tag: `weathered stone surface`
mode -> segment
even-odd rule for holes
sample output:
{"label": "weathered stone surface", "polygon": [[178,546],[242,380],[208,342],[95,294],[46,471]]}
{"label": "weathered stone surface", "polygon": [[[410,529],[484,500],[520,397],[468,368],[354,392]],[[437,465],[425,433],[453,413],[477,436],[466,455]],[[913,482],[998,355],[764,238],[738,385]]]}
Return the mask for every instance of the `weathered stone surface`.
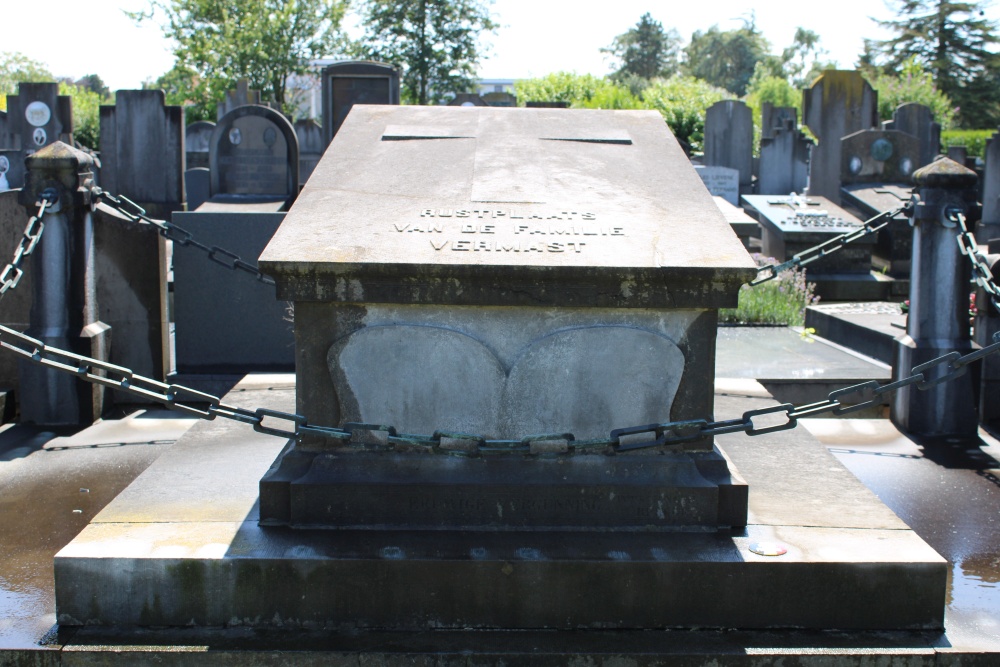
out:
{"label": "weathered stone surface", "polygon": [[348,162],[328,153],[260,261],[279,278],[280,298],[332,300],[342,302],[427,302],[487,305],[554,305],[604,307],[716,307],[734,305],[737,287],[752,274],[752,262],[727,226],[680,149],[654,112],[556,111],[478,107],[474,109],[361,106],[348,121],[351,132],[337,143],[337,152],[355,157]]}
{"label": "weathered stone surface", "polygon": [[354,105],[398,105],[400,101],[400,70],[391,64],[368,61],[346,61],[325,67],[321,75],[323,100],[322,104],[323,134],[326,146],[330,143]]}
{"label": "weathered stone surface", "polygon": [[[257,478],[284,447],[283,442],[231,422],[200,423],[148,469],[56,557],[57,614],[60,624],[170,625],[341,628],[662,628],[666,627],[908,629],[941,628],[947,564],[803,431],[779,432],[751,439],[741,435],[722,436],[753,474],[753,521],[746,533],[528,532],[353,531],[313,533],[305,545],[299,532],[257,526]],[[225,397],[228,404],[290,411],[292,391],[240,391]],[[750,551],[751,542],[779,542],[789,550],[783,557],[765,557]]]}
{"label": "weathered stone surface", "polygon": [[933,114],[929,107],[918,103],[910,103],[900,104],[893,113],[893,125],[891,129],[910,134],[918,139],[919,150],[916,168],[924,166],[933,161],[940,152],[940,139],[941,127],[939,123],[934,121]]}
{"label": "weathered stone surface", "polygon": [[247,105],[235,108],[220,120],[213,132],[210,146],[211,196],[230,196],[283,198],[287,199],[295,196],[299,188],[299,148],[294,129],[289,121],[281,114],[267,107]]}
{"label": "weathered stone surface", "polygon": [[877,94],[859,72],[852,70],[826,70],[818,77],[809,89],[803,91],[803,122],[818,139],[818,144],[812,148],[810,163],[809,194],[825,197],[834,202],[840,201],[841,139],[849,134],[878,126],[877,105]]}
{"label": "weathered stone surface", "polygon": [[753,132],[752,111],[743,102],[735,100],[723,100],[712,105],[706,112],[704,136],[704,159],[706,165],[728,167],[739,171],[739,182],[746,192],[752,182]]}
{"label": "weathered stone surface", "polygon": [[894,183],[907,184],[911,182],[920,160],[920,142],[915,136],[896,130],[863,130],[841,138],[841,184],[851,184],[860,182],[879,183]]}
{"label": "weathered stone surface", "polygon": [[209,157],[211,137],[217,123],[209,121],[198,121],[187,125],[185,135],[186,165],[187,169],[204,168],[209,168]]}

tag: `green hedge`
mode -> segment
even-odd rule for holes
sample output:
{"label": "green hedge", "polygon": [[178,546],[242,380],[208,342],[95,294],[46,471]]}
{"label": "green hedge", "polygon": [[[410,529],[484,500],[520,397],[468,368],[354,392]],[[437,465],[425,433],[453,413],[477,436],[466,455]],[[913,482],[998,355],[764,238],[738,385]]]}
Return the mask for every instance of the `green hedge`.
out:
{"label": "green hedge", "polygon": [[941,142],[945,151],[948,146],[966,146],[969,156],[975,156],[985,159],[985,150],[987,140],[994,134],[994,130],[944,130],[941,134]]}

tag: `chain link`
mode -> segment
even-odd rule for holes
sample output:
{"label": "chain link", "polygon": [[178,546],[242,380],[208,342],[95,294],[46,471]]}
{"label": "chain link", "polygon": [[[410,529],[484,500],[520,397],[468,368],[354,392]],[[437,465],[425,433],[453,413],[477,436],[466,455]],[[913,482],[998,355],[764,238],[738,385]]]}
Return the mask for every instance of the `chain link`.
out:
{"label": "chain link", "polygon": [[912,199],[898,208],[880,213],[865,221],[861,227],[839,235],[794,255],[791,259],[779,264],[772,264],[759,268],[757,277],[748,284],[753,287],[778,277],[780,273],[806,265],[821,258],[834,253],[851,243],[871,234],[878,232],[889,224],[893,218],[902,213],[908,216],[914,205]]}
{"label": "chain link", "polygon": [[264,284],[275,285],[274,279],[266,275],[255,265],[243,260],[236,254],[217,246],[208,246],[197,241],[192,233],[170,221],[155,219],[146,215],[146,211],[126,197],[112,195],[96,186],[93,191],[94,202],[106,202],[116,211],[134,222],[151,225],[157,228],[162,236],[180,246],[195,248],[205,253],[208,259],[231,270],[245,272]]}
{"label": "chain link", "polygon": [[19,242],[14,252],[12,261],[0,272],[0,297],[5,295],[7,291],[17,286],[24,272],[20,267],[25,258],[31,254],[41,239],[44,228],[43,218],[47,207],[55,203],[58,195],[54,188],[47,188],[42,192],[39,200],[36,204],[38,211],[36,215],[30,217]]}
{"label": "chain link", "polygon": [[[740,418],[720,421],[692,420],[629,427],[612,430],[609,438],[579,441],[570,433],[530,435],[519,440],[490,440],[479,435],[439,431],[429,435],[400,434],[391,426],[373,424],[349,423],[340,428],[310,425],[302,415],[263,408],[251,410],[225,404],[220,397],[177,384],[168,384],[138,375],[126,368],[58,349],[0,324],[0,346],[37,364],[77,375],[81,379],[153,400],[168,407],[205,420],[213,420],[219,417],[250,425],[255,431],[273,436],[300,440],[306,437],[332,443],[335,448],[370,451],[416,452],[467,457],[514,455],[546,457],[580,454],[613,454],[651,448],[678,449],[688,442],[713,436],[740,432],[754,436],[795,428],[799,419],[829,413],[841,415],[875,405],[881,396],[911,385],[924,390],[963,375],[970,363],[1000,351],[1000,331],[994,335],[992,344],[965,355],[952,352],[912,368],[910,376],[885,385],[871,381],[832,391],[825,401],[799,406],[788,403],[745,412]],[[782,416],[783,421],[770,425],[757,425],[754,419],[766,415]],[[855,395],[864,400],[848,405],[844,398]]]}
{"label": "chain link", "polygon": [[[876,405],[882,396],[912,385],[922,391],[965,374],[968,364],[1000,351],[1000,332],[994,334],[992,344],[963,356],[956,350],[913,368],[909,376],[885,385],[873,380],[829,392],[827,400],[799,406],[788,403],[745,412],[740,418],[720,421],[690,420],[628,427],[612,430],[608,439],[577,441],[571,433],[535,434],[516,440],[490,440],[479,435],[439,431],[429,435],[400,434],[391,426],[348,422],[341,428],[311,425],[302,415],[263,408],[251,410],[225,404],[220,397],[177,384],[169,384],[135,374],[129,369],[56,348],[0,324],[0,346],[37,364],[74,374],[82,379],[159,402],[169,408],[206,420],[222,418],[247,424],[259,433],[302,441],[303,437],[333,443],[335,447],[369,451],[415,452],[466,457],[517,455],[533,457],[547,457],[580,454],[613,454],[652,448],[676,449],[693,440],[741,432],[751,437],[796,428],[798,419],[829,413],[841,415]],[[274,281],[226,250],[197,243],[189,232],[171,223],[146,217],[144,210],[126,198],[116,198],[95,187],[94,197],[112,203],[119,212],[132,220],[156,226],[167,239],[204,250],[212,261],[253,274],[259,279],[272,285]],[[912,202],[874,217],[857,230],[839,236],[802,253],[787,262],[762,268],[770,276],[756,279],[751,286],[767,281],[786,269],[811,262],[885,226],[891,218],[912,208]],[[966,225],[962,213],[952,214],[962,230],[958,238],[959,247],[976,268],[977,282],[996,300],[998,292],[989,269]],[[43,192],[38,215],[31,219],[13,262],[4,272],[4,292],[7,288],[7,274],[14,270],[13,287],[20,276],[19,262],[34,249],[43,228],[41,221],[48,200]],[[782,416],[783,422],[758,426],[753,419],[767,415]],[[861,400],[853,403],[844,399],[854,396]]]}
{"label": "chain link", "polygon": [[1000,313],[1000,290],[995,283],[995,279],[985,256],[980,253],[978,244],[974,236],[968,229],[965,215],[959,210],[948,211],[948,217],[956,223],[960,230],[957,239],[960,252],[967,257],[972,266],[974,282],[986,292],[994,308]]}

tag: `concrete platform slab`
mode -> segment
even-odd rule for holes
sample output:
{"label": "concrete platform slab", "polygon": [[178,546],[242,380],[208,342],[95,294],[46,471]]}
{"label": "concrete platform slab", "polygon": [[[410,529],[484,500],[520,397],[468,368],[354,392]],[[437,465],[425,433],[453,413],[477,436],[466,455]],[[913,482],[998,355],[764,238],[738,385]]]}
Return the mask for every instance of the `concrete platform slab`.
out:
{"label": "concrete platform slab", "polygon": [[[300,531],[257,526],[257,482],[286,444],[233,423],[198,424],[107,507],[55,559],[57,611],[60,624],[241,626],[346,629],[506,628],[521,629],[721,627],[880,630],[921,630],[942,628],[947,564],[802,430],[751,438],[739,434],[719,437],[721,447],[732,450],[737,467],[748,466],[752,524],[741,534],[608,532]],[[291,410],[292,390],[247,391],[226,398],[239,406]],[[774,557],[756,554],[752,544],[781,544],[787,553]],[[723,396],[717,408],[724,414],[746,400],[733,396],[731,406]]]}
{"label": "concrete platform slab", "polygon": [[886,364],[891,364],[893,359],[893,340],[905,334],[906,316],[903,312],[899,303],[875,302],[853,302],[836,304],[820,304],[806,308],[805,325],[814,328],[819,336]]}

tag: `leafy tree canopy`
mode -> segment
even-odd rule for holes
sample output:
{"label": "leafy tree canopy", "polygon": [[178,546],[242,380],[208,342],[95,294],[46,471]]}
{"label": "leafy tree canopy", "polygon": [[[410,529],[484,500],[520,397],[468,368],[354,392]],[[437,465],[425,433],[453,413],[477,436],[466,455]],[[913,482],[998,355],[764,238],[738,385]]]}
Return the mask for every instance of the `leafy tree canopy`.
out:
{"label": "leafy tree canopy", "polygon": [[879,72],[870,73],[866,75],[873,88],[878,92],[879,116],[882,120],[890,120],[897,107],[901,104],[913,102],[925,105],[930,108],[935,120],[945,129],[952,128],[957,110],[947,95],[937,88],[931,75],[915,57],[911,57],[903,63],[901,70],[898,74]]}
{"label": "leafy tree canopy", "polygon": [[51,82],[55,80],[46,64],[31,59],[18,52],[0,52],[0,94],[16,94],[18,82]]}
{"label": "leafy tree canopy", "polygon": [[[340,27],[348,0],[150,0],[150,11],[130,14],[134,20],[140,21],[163,17],[162,27],[166,36],[175,41],[175,67],[161,79],[167,85],[171,103],[186,101],[200,105],[194,116],[211,116],[215,104],[242,78],[247,79],[251,88],[261,90],[263,98],[287,105],[286,82],[290,75],[308,72],[310,60],[332,54],[346,45]],[[187,100],[177,100],[176,95],[184,95]]]}
{"label": "leafy tree canopy", "polygon": [[690,42],[684,49],[685,56],[681,68],[682,73],[705,81],[714,86],[728,90],[738,96],[743,96],[759,61],[765,58],[769,49],[769,43],[756,28],[752,17],[739,29],[723,31],[716,25],[703,32],[698,30],[693,34]]}
{"label": "leafy tree canopy", "polygon": [[491,17],[489,9],[492,0],[362,0],[361,15],[366,30],[364,39],[356,48],[360,56],[402,66],[403,101],[419,104],[436,103],[472,89],[480,60],[484,55],[484,47],[480,45],[481,34],[496,30],[497,25]]}
{"label": "leafy tree canopy", "polygon": [[675,29],[667,30],[647,12],[640,19],[636,26],[617,36],[609,47],[601,49],[602,53],[608,54],[616,64],[616,69],[611,76],[615,80],[620,82],[630,77],[636,77],[647,80],[659,77],[668,77],[677,72],[679,64],[681,37]]}
{"label": "leafy tree canopy", "polygon": [[897,19],[876,22],[896,34],[891,39],[879,41],[869,39],[858,65],[869,70],[878,68],[887,73],[901,72],[910,58],[920,63],[930,75],[937,89],[959,105],[961,124],[968,126],[976,124],[996,125],[1000,118],[1000,60],[994,49],[1000,41],[996,33],[997,25],[984,17],[983,2],[954,2],[950,0],[893,0]]}

